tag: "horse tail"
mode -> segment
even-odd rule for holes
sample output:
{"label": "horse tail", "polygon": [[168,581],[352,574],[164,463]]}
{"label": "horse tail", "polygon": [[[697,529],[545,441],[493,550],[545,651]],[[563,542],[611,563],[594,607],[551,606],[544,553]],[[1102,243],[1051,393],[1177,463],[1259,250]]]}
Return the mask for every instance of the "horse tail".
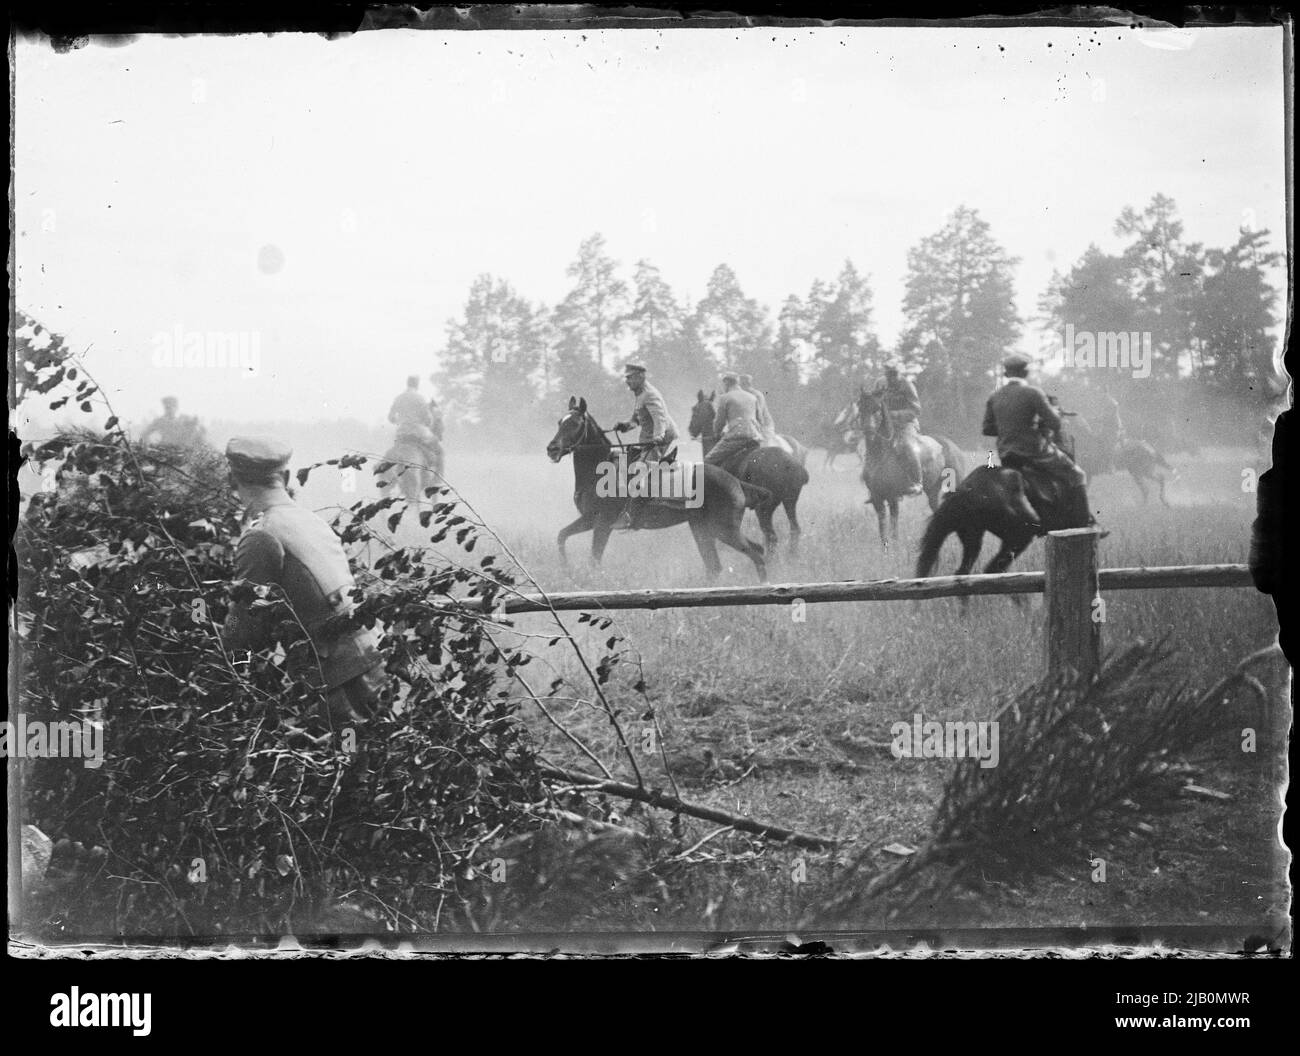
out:
{"label": "horse tail", "polygon": [[755,508],[770,501],[772,496],[771,492],[767,489],[742,482],[738,482],[744,494],[745,502],[745,508]]}
{"label": "horse tail", "polygon": [[929,577],[937,562],[942,545],[949,535],[957,530],[963,518],[968,514],[967,503],[963,494],[950,494],[930,518],[922,538],[916,566],[916,578],[924,578]]}
{"label": "horse tail", "polygon": [[952,440],[945,436],[934,436],[942,448],[944,468],[953,470],[956,478],[951,484],[954,488],[961,483],[965,476],[965,469],[966,459],[964,454],[961,450]]}

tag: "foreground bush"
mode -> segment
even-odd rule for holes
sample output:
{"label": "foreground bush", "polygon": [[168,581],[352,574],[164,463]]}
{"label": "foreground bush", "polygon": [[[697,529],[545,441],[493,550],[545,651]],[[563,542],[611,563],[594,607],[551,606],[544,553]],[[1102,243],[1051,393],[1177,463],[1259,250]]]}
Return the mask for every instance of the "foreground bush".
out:
{"label": "foreground bush", "polygon": [[[59,469],[51,489],[33,497],[18,530],[20,705],[28,720],[102,722],[104,763],[96,769],[75,758],[29,760],[24,769],[26,818],[50,835],[107,851],[40,909],[63,933],[81,935],[300,933],[315,929],[341,904],[369,930],[434,930],[467,926],[482,885],[469,863],[484,842],[537,828],[532,806],[544,797],[537,765],[503,684],[529,657],[493,643],[489,624],[450,598],[493,595],[513,582],[488,556],[464,565],[431,564],[419,548],[391,548],[370,562],[373,581],[356,617],[379,631],[388,674],[383,717],[354,729],[325,731],[316,715],[317,696],[286,673],[286,655],[307,646],[292,620],[282,620],[277,650],[235,657],[219,640],[231,590],[231,556],[241,527],[222,458],[214,452],[139,448],[109,419],[107,434],[63,434],[31,451],[34,460]],[[470,553],[477,535],[448,501],[420,515],[421,523]],[[365,539],[367,519],[388,513],[393,529],[404,508],[387,499],[344,512],[345,540]]]}

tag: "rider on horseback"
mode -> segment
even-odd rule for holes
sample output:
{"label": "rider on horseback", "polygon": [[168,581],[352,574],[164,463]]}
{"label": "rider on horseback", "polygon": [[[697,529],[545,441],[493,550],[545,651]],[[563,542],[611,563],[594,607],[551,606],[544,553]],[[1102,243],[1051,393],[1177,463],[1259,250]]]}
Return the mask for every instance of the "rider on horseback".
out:
{"label": "rider on horseback", "polygon": [[[891,422],[897,426],[905,427],[909,426],[919,433],[921,407],[918,394],[912,381],[901,374],[901,362],[895,358],[885,364],[884,377],[877,384],[872,394],[879,399],[885,412],[891,416]],[[911,483],[907,494],[920,494],[922,490],[922,468],[915,449],[909,444],[895,442],[895,452]]]}
{"label": "rider on horseback", "polygon": [[722,375],[724,391],[718,400],[713,432],[719,438],[705,458],[705,462],[733,472],[742,457],[760,445],[763,436],[758,417],[758,403],[754,395],[740,387],[738,374],[729,372]]}
{"label": "rider on horseback", "polygon": [[438,459],[438,438],[434,431],[435,418],[431,410],[432,403],[427,403],[419,393],[419,376],[408,376],[406,390],[394,399],[388,417],[389,422],[397,424],[396,438],[398,442],[409,441],[418,446],[425,456],[427,465],[436,467]]}
{"label": "rider on horseback", "polygon": [[[1038,498],[1057,506],[1070,521],[1081,527],[1095,525],[1086,491],[1086,475],[1062,449],[1048,437],[1059,434],[1062,420],[1041,389],[1028,383],[1029,359],[1014,353],[1002,362],[1006,383],[991,395],[987,403],[982,429],[983,435],[995,437],[1002,466],[1020,471]],[[1059,498],[1051,493],[1059,486]]]}
{"label": "rider on horseback", "polygon": [[[647,462],[672,461],[675,456],[675,445],[678,434],[677,427],[668,412],[664,398],[660,392],[646,381],[646,367],[633,363],[625,366],[625,382],[636,398],[631,418],[617,423],[612,428],[622,434],[640,425],[640,435],[629,461],[635,461],[639,458]],[[627,507],[628,529],[637,529],[644,506],[651,500],[644,498],[631,498]]]}

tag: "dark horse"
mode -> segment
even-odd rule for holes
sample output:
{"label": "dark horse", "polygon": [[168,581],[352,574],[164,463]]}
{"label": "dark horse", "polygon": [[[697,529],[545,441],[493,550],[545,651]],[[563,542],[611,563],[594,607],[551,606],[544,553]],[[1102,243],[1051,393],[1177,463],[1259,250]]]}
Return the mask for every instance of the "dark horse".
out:
{"label": "dark horse", "polygon": [[1024,477],[1019,471],[1003,467],[981,466],[972,472],[943,502],[931,517],[923,535],[916,567],[916,577],[927,577],[932,573],[944,541],[955,531],[962,545],[962,557],[956,575],[969,574],[979,556],[984,533],[989,531],[1000,539],[1001,547],[983,570],[987,573],[1003,573],[1037,536],[1056,530],[1085,527],[1056,504],[1027,489]]}
{"label": "dark horse", "polygon": [[[769,500],[767,493],[748,486],[716,467],[701,464],[696,470],[702,475],[702,504],[695,508],[648,503],[640,512],[639,528],[656,529],[687,523],[711,579],[722,570],[715,543],[721,541],[750,557],[761,581],[767,580],[762,547],[744,537],[741,528],[745,508]],[[574,502],[581,516],[559,531],[557,541],[562,561],[567,562],[564,543],[570,536],[592,530],[592,559],[599,564],[613,528],[627,506],[627,498],[599,496],[596,489],[602,463],[610,463],[613,448],[588,410],[585,399],[570,398],[567,414],[559,422],[556,434],[547,446],[547,456],[556,463],[572,452],[575,478]]]}
{"label": "dark horse", "polygon": [[1129,436],[1122,428],[1095,428],[1080,415],[1070,415],[1071,423],[1068,428],[1073,435],[1067,443],[1067,450],[1091,478],[1114,472],[1127,472],[1139,490],[1144,504],[1149,501],[1148,483],[1156,486],[1161,503],[1169,507],[1165,492],[1167,483],[1178,479],[1178,470],[1149,442]]}
{"label": "dark horse", "polygon": [[[895,412],[886,412],[880,397],[863,389],[857,398],[857,425],[866,442],[861,478],[868,489],[868,504],[875,509],[882,547],[888,549],[890,540],[897,541],[899,500],[909,494],[910,481],[900,457],[900,447],[910,447],[921,468],[921,486],[932,511],[938,508],[941,494],[953,491],[964,477],[964,455],[948,438],[927,436],[917,430],[913,421],[896,421]],[[887,531],[886,510],[890,517]]]}
{"label": "dark horse", "polygon": [[[789,546],[792,551],[797,547],[801,529],[797,519],[797,503],[803,487],[811,479],[804,465],[808,451],[792,438],[782,436],[796,454],[790,454],[778,447],[760,446],[740,456],[739,462],[728,469],[740,482],[765,490],[769,496],[767,500],[756,505],[755,510],[769,554],[778,540],[772,520],[776,509],[780,505],[785,509],[791,530]],[[715,393],[706,396],[701,389],[697,394],[697,402],[692,409],[689,431],[692,438],[698,438],[706,457],[717,441],[713,431],[716,414],[714,404]]]}

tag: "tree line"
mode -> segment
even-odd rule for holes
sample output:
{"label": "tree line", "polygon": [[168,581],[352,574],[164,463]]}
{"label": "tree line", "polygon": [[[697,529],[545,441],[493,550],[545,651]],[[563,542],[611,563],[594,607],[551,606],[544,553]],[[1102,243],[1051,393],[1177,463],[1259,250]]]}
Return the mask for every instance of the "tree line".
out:
{"label": "tree line", "polygon": [[[1113,255],[1092,244],[1068,272],[1056,272],[1039,300],[1039,317],[1022,320],[1015,307],[1015,259],[998,241],[978,211],[963,204],[908,252],[902,330],[892,349],[877,338],[870,278],[847,259],[835,277],[815,280],[805,295],[789,294],[775,314],[746,293],[730,264],[717,265],[700,300],[685,304],[651,260],[637,260],[629,278],[599,232],[584,239],[567,271],[573,287],[553,308],[531,301],[500,276],[483,273],[473,282],[462,315],[448,321],[436,378],[452,419],[492,434],[516,436],[550,422],[561,397],[582,393],[598,413],[620,413],[628,398],[618,371],[628,358],[643,362],[676,409],[692,402],[696,388],[712,389],[721,370],[752,373],[791,430],[812,429],[843,408],[856,385],[878,376],[887,357],[898,356],[918,384],[930,423],[957,434],[974,429],[1001,359],[1018,346],[1028,326],[1059,335],[1070,322],[1076,330],[1152,332],[1153,378],[1186,389],[1265,405],[1278,394],[1272,357],[1278,295],[1267,274],[1282,258],[1267,247],[1268,232],[1243,226],[1235,245],[1218,249],[1187,241],[1173,200],[1158,193],[1142,211],[1127,206],[1115,222],[1114,234],[1128,242]],[[1093,375],[1064,380],[1073,387],[1123,388],[1129,378],[1100,370]]]}

